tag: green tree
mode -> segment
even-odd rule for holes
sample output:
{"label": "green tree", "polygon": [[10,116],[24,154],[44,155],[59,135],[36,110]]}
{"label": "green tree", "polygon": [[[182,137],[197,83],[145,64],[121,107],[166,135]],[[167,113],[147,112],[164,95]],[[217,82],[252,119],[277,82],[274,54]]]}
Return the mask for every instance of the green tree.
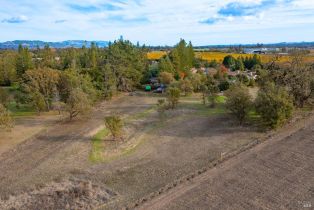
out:
{"label": "green tree", "polygon": [[71,90],[65,104],[65,109],[69,114],[69,116],[70,120],[71,120],[76,117],[80,114],[87,114],[91,109],[91,101],[88,96],[83,90],[79,88],[74,88],[76,89]]}
{"label": "green tree", "polygon": [[232,70],[232,71],[236,70],[236,60],[232,55],[228,55],[224,58],[223,63],[223,65],[228,68]]}
{"label": "green tree", "polygon": [[11,99],[9,94],[7,90],[3,88],[0,87],[0,104],[1,104],[5,107],[7,108],[9,104]]}
{"label": "green tree", "polygon": [[283,79],[284,79],[283,83],[285,83],[288,88],[289,92],[293,97],[295,105],[302,108],[307,101],[311,98],[314,97],[314,67],[307,64],[303,61],[304,57],[298,57],[301,55],[294,55],[293,59],[290,66],[285,71]]}
{"label": "green tree", "polygon": [[97,98],[98,93],[95,89],[89,76],[80,74],[74,69],[67,69],[60,74],[60,77],[58,85],[59,95],[61,101],[66,102],[69,96],[71,91],[78,88],[88,95],[91,101],[95,101]]}
{"label": "green tree", "polygon": [[193,86],[190,80],[186,79],[182,80],[181,79],[179,83],[180,91],[184,93],[185,96],[187,96],[191,94],[192,92],[193,94]]}
{"label": "green tree", "polygon": [[159,79],[162,84],[168,85],[174,81],[174,78],[172,74],[167,72],[161,72],[159,76]]}
{"label": "green tree", "polygon": [[106,99],[111,99],[113,95],[117,92],[118,88],[117,82],[117,78],[114,71],[111,67],[107,66],[106,65],[103,69],[104,75],[104,87],[103,94]]}
{"label": "green tree", "polygon": [[200,74],[196,73],[198,74],[193,74],[189,75],[189,77],[187,78],[191,83],[194,91],[196,92],[200,92],[201,90],[202,82],[203,82],[205,77],[207,77],[203,74]]}
{"label": "green tree", "polygon": [[48,110],[50,110],[50,106],[54,98],[56,97],[57,93],[57,86],[59,82],[59,77],[60,75],[58,70],[55,70],[47,68],[39,68],[41,69],[27,70],[23,76],[23,81],[22,85],[25,91],[30,94],[35,93],[41,94],[45,103],[47,111]]}
{"label": "green tree", "polygon": [[172,63],[169,57],[167,55],[165,58],[161,58],[161,60],[159,62],[159,71],[162,72],[167,72],[173,74],[175,74],[175,71]]}
{"label": "green tree", "polygon": [[226,101],[226,108],[231,111],[231,112],[238,120],[240,124],[244,124],[243,123],[249,112],[252,104],[251,97],[249,93],[248,88],[242,85],[233,85],[226,93],[227,98]]}
{"label": "green tree", "polygon": [[123,121],[121,117],[117,115],[115,115],[111,116],[105,117],[105,124],[107,128],[110,132],[114,139],[115,140],[117,140],[117,138],[122,136],[123,122]]}
{"label": "green tree", "polygon": [[202,101],[204,105],[206,104],[206,100],[209,99],[210,99],[211,105],[213,107],[215,106],[214,101],[213,101],[216,95],[219,90],[217,82],[212,76],[208,75],[207,76],[202,78],[202,84],[201,88],[202,96]]}
{"label": "green tree", "polygon": [[55,57],[54,51],[52,50],[48,44],[47,43],[44,47],[44,49],[40,50],[39,56],[41,56],[37,59],[41,59],[41,63],[40,67],[44,68],[45,67],[52,68],[56,68]]}
{"label": "green tree", "polygon": [[236,65],[235,70],[244,71],[245,69],[245,67],[242,59],[240,58],[239,57],[236,61]]}
{"label": "green tree", "polygon": [[63,70],[72,68],[73,69],[79,68],[81,66],[77,64],[80,64],[80,59],[76,49],[72,48],[68,48],[63,50],[62,49],[61,56],[61,61],[60,68]]}
{"label": "green tree", "polygon": [[22,76],[26,71],[33,68],[32,58],[31,54],[28,49],[29,48],[23,48],[22,45],[19,45],[18,50],[18,54],[16,60],[16,71],[18,76]]}
{"label": "green tree", "polygon": [[92,41],[91,46],[89,50],[89,62],[88,66],[91,68],[95,68],[97,67],[98,53],[98,49],[97,45],[93,42]]}
{"label": "green tree", "polygon": [[167,93],[167,100],[170,107],[172,109],[176,108],[178,104],[180,97],[180,93],[181,95],[180,89],[179,89],[175,87],[169,87],[167,90],[166,95]]}
{"label": "green tree", "polygon": [[17,80],[16,68],[15,57],[16,59],[16,54],[12,52],[7,51],[2,54],[0,54],[0,85],[10,86],[8,85],[10,85]]}
{"label": "green tree", "polygon": [[39,114],[44,111],[47,110],[47,106],[45,102],[44,96],[40,93],[36,91],[35,92],[29,93],[29,96],[31,100],[31,104],[34,109],[35,109],[38,114]]}
{"label": "green tree", "polygon": [[190,69],[194,66],[195,62],[195,56],[193,47],[191,41],[188,45],[184,39],[181,39],[180,41],[174,48],[170,53],[170,58],[176,71],[176,75],[180,75],[178,74],[183,73],[186,75],[189,75],[190,73]]}
{"label": "green tree", "polygon": [[293,110],[293,102],[291,98],[287,92],[281,87],[276,87],[273,83],[269,83],[261,89],[258,93],[255,103],[256,111],[260,114],[262,119],[268,127],[269,126],[275,128],[282,125],[287,119],[291,117]]}
{"label": "green tree", "polygon": [[138,48],[131,43],[132,42],[121,40],[117,40],[113,44],[109,46],[106,58],[106,66],[105,70],[104,77],[107,77],[106,73],[112,74],[113,72],[116,82],[117,90],[122,91],[131,91],[138,85],[139,85],[147,66],[147,59],[146,52],[143,48]]}

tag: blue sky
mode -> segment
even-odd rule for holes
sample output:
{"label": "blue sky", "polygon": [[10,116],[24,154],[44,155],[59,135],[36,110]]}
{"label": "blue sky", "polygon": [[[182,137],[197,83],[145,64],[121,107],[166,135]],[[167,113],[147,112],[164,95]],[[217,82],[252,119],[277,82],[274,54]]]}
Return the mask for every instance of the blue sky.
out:
{"label": "blue sky", "polygon": [[1,0],[0,15],[0,41],[17,40],[38,40],[51,41],[74,40],[113,40],[122,35],[131,41],[154,45],[173,45],[181,38],[192,41],[194,45],[217,44],[262,43],[305,41],[314,41],[314,0],[174,0],[73,0]]}

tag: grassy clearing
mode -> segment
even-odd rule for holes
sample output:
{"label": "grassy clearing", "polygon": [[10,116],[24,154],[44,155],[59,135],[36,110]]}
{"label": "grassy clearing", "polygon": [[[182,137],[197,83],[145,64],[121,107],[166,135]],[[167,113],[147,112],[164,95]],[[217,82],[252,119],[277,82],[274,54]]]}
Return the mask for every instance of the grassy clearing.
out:
{"label": "grassy clearing", "polygon": [[108,157],[104,157],[102,160],[102,162],[108,162],[116,159],[119,158],[133,154],[136,150],[136,149],[142,145],[146,142],[147,138],[145,138],[147,134],[154,131],[155,130],[160,128],[166,124],[163,122],[158,122],[150,125],[143,130],[141,135],[136,139],[135,143],[128,146],[124,148],[118,153],[112,156]]}
{"label": "grassy clearing", "polygon": [[193,114],[200,116],[208,117],[213,115],[224,114],[227,112],[225,108],[225,104],[226,98],[225,96],[216,96],[215,98],[216,106],[214,107],[209,107],[209,105],[207,103],[206,105],[202,104],[201,99],[201,98],[194,95],[189,97],[183,98],[180,101],[179,108],[181,108],[191,110],[195,112]]}
{"label": "grassy clearing", "polygon": [[12,102],[10,103],[8,108],[10,112],[11,112],[13,117],[22,117],[33,116],[37,114],[35,110],[30,106],[25,104],[20,105],[19,109],[18,107],[17,109],[16,104],[15,102]]}
{"label": "grassy clearing", "polygon": [[101,130],[92,138],[92,150],[89,157],[89,160],[94,163],[101,162],[104,160],[103,153],[104,148],[104,144],[103,140],[107,135],[108,137],[109,133],[108,129],[105,128]]}
{"label": "grassy clearing", "polygon": [[[127,155],[133,152],[137,147],[143,143],[141,140],[137,141],[137,144],[133,145],[130,147],[124,148],[119,155],[112,157],[104,157],[103,153],[105,149],[104,138],[109,135],[109,129],[105,128],[101,130],[92,138],[92,150],[89,157],[89,160],[94,163],[110,161],[110,160],[114,159],[119,156]],[[141,112],[131,115],[125,119],[127,123],[133,120],[145,119],[146,118],[151,114],[156,111],[156,106],[153,106]],[[150,131],[152,128],[153,130],[154,125],[147,127],[143,133]]]}

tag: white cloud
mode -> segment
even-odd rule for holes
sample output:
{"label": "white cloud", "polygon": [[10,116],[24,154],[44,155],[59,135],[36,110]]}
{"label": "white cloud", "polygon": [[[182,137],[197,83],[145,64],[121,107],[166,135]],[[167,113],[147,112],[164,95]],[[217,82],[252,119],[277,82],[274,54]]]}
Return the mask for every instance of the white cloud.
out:
{"label": "white cloud", "polygon": [[[223,18],[217,13],[220,9],[230,3],[235,2],[247,5],[261,5],[266,0],[179,0],[175,1],[165,0],[87,0],[62,0],[58,1],[52,0],[18,0],[14,1],[8,0],[2,0],[0,11],[0,20],[8,20],[13,17],[20,17],[22,24],[10,24],[0,21],[1,32],[0,40],[25,39],[39,39],[52,41],[59,40],[74,39],[97,40],[113,40],[122,34],[126,38],[148,44],[175,44],[181,37],[192,41],[196,44],[247,43],[285,41],[314,41],[312,35],[314,31],[310,26],[314,24],[314,2],[310,0],[295,0],[290,3],[286,0],[278,0],[271,8],[262,8],[254,14],[246,14],[242,16],[227,16]],[[210,18],[220,20],[215,24],[205,24],[199,23]],[[68,6],[72,4],[80,6],[85,12],[75,11]],[[121,7],[123,9],[113,9],[109,5]]]}

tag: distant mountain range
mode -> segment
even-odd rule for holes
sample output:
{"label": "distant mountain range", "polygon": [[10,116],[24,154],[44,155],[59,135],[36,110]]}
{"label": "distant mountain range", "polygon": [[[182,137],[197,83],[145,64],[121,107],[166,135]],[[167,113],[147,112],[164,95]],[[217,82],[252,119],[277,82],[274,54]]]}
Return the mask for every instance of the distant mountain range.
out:
{"label": "distant mountain range", "polygon": [[[16,40],[14,41],[8,41],[0,43],[0,49],[17,49],[20,44],[25,47],[32,49],[34,49],[38,47],[41,48],[48,44],[52,48],[68,48],[72,47],[76,48],[80,48],[85,45],[86,47],[90,47],[92,42],[96,43],[99,47],[108,47],[110,41],[94,41],[74,40],[70,40],[58,42],[46,42],[38,40]],[[259,48],[263,47],[270,48],[294,47],[307,48],[314,48],[314,42],[281,42],[283,43],[261,44],[247,44],[217,45],[195,46],[195,49],[210,48],[221,48],[238,47],[240,46],[244,48],[255,48],[255,47]],[[172,47],[166,46],[148,46],[152,49],[157,49],[170,48]]]}
{"label": "distant mountain range", "polygon": [[27,47],[31,49],[34,49],[38,47],[41,48],[48,44],[51,48],[68,48],[72,47],[76,48],[80,48],[85,45],[86,47],[90,47],[92,42],[96,43],[99,47],[106,47],[109,45],[109,41],[94,41],[74,40],[70,40],[59,42],[46,42],[38,40],[16,40],[14,41],[8,41],[0,43],[0,49],[17,49],[20,44],[25,47]]}
{"label": "distant mountain range", "polygon": [[246,48],[280,48],[284,47],[295,48],[293,47],[302,48],[313,48],[314,46],[314,42],[282,42],[280,43],[270,43],[262,44],[264,43],[252,44],[241,44],[223,45],[214,45],[198,46],[195,48],[219,48],[234,47],[238,47],[240,46]]}

